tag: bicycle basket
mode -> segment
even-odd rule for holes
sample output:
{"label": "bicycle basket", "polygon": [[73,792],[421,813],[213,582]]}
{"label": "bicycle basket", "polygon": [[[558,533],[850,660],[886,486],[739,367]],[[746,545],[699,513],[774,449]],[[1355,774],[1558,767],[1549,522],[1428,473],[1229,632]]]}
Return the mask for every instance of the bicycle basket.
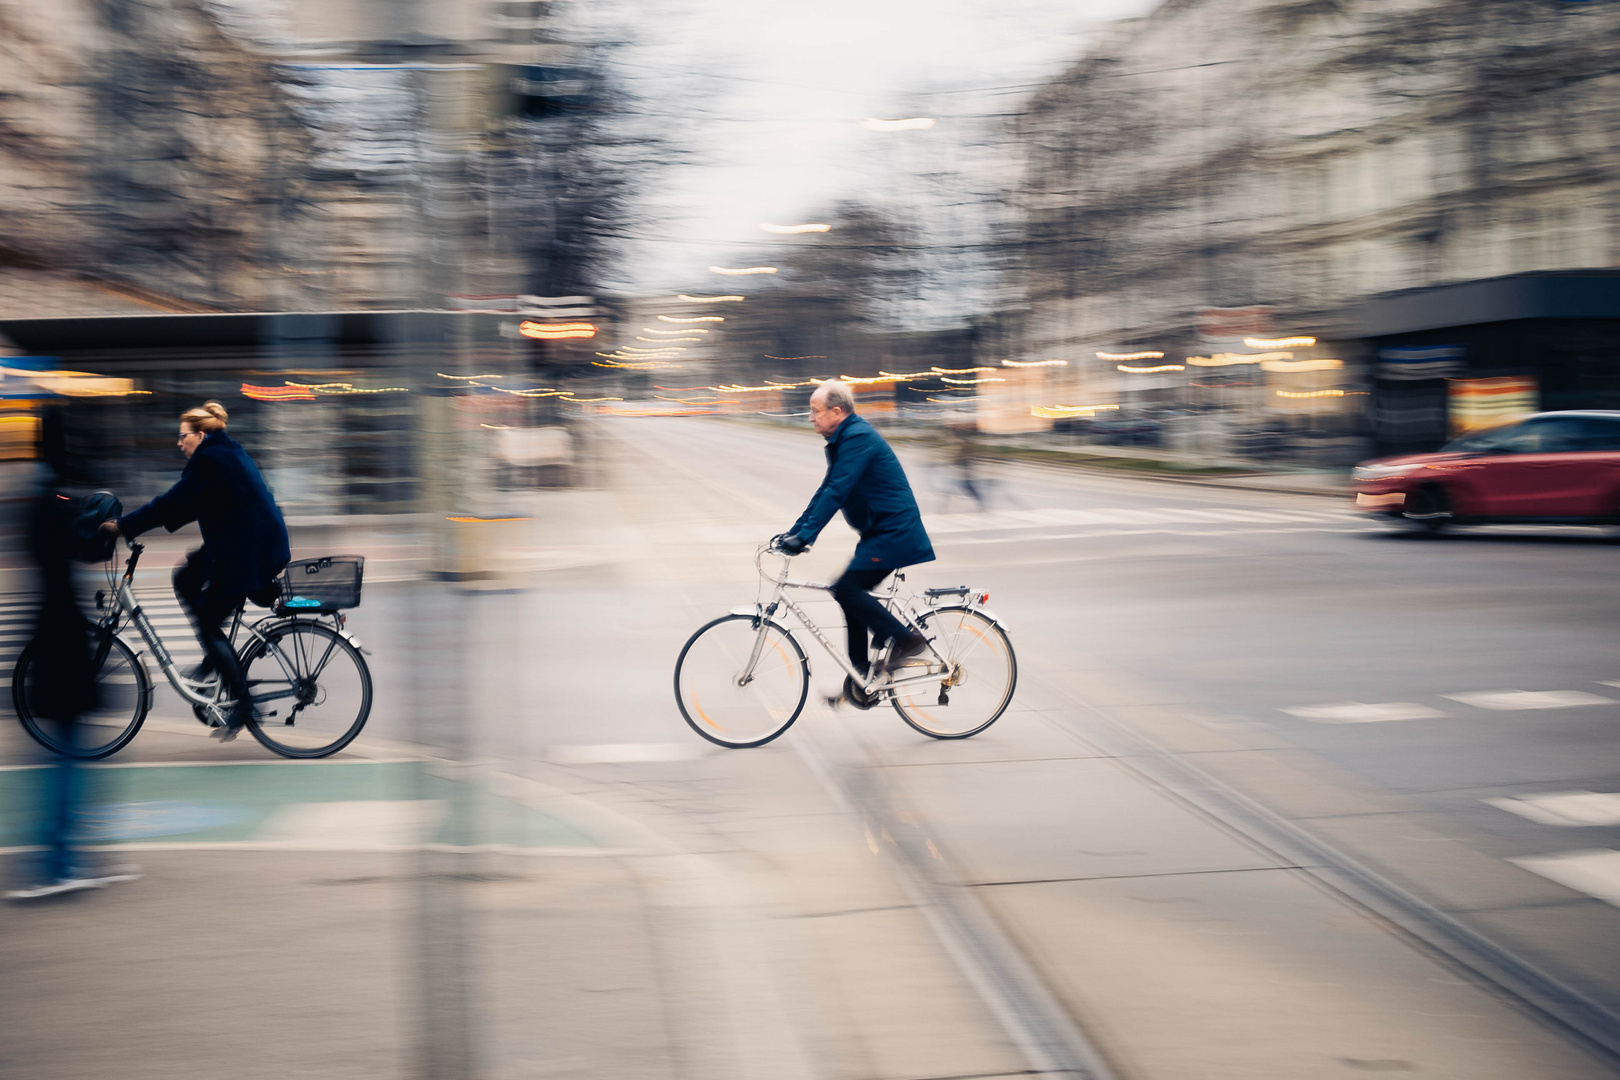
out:
{"label": "bicycle basket", "polygon": [[279,596],[277,611],[284,614],[321,614],[360,606],[364,556],[344,555],[292,561],[276,579]]}

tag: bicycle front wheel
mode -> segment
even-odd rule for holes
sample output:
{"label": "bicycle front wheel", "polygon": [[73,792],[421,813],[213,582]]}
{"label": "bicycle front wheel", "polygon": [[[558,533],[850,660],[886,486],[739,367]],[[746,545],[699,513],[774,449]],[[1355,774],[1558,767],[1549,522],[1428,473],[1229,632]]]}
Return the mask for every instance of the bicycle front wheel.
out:
{"label": "bicycle front wheel", "polygon": [[18,718],[29,735],[46,748],[61,755],[88,760],[104,758],[123,748],[140,731],[151,702],[151,682],[132,649],[118,637],[99,629],[92,632],[90,645],[96,680],[96,704],[71,724],[38,716],[35,711],[39,657],[38,643],[30,643],[19,657],[12,675],[12,697]]}
{"label": "bicycle front wheel", "polygon": [[254,716],[246,726],[262,745],[283,757],[308,759],[325,757],[344,748],[357,736],[368,718],[373,695],[369,669],[357,648],[343,635],[323,623],[296,621],[269,629],[263,638],[254,637],[241,657],[254,708]]}
{"label": "bicycle front wheel", "polygon": [[796,641],[778,623],[745,615],[726,615],[700,628],[685,644],[676,663],[674,681],[677,703],[686,722],[702,737],[719,745],[735,748],[759,746],[777,737],[795,721],[807,698],[809,682],[807,657]]}
{"label": "bicycle front wheel", "polygon": [[[985,730],[1007,709],[1017,683],[1017,662],[1009,639],[1000,626],[984,614],[967,607],[949,607],[929,611],[920,617],[917,623],[947,665],[939,680],[896,687],[892,704],[909,726],[926,735],[941,739],[967,738]],[[928,662],[938,664],[931,655]]]}

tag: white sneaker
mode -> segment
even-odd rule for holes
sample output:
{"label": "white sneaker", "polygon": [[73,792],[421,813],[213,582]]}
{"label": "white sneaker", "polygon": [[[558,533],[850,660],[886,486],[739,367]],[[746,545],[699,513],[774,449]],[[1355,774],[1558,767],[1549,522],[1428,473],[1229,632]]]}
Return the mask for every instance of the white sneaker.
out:
{"label": "white sneaker", "polygon": [[132,864],[95,869],[72,868],[67,876],[50,881],[7,891],[3,894],[5,899],[17,901],[35,899],[101,887],[111,884],[136,880],[143,876],[141,868]]}

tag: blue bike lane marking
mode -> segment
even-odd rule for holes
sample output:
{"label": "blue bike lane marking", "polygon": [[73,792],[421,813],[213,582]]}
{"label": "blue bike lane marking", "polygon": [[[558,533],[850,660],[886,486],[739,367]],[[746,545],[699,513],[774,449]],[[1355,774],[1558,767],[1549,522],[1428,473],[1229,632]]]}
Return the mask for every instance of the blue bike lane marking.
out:
{"label": "blue bike lane marking", "polygon": [[[80,820],[81,843],[100,845],[152,844],[227,847],[283,846],[294,849],[328,850],[399,846],[410,843],[491,845],[523,849],[593,849],[597,842],[564,821],[499,796],[477,783],[461,784],[437,775],[424,762],[330,762],[184,766],[90,767],[82,772],[87,794]],[[42,769],[22,768],[0,771],[0,848],[16,848],[38,843],[39,806],[45,777]]]}

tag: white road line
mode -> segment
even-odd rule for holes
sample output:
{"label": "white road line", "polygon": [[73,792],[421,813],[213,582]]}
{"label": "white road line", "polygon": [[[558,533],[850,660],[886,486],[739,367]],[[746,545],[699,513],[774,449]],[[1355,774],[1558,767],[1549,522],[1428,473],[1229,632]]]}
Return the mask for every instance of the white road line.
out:
{"label": "white road line", "polygon": [[1441,696],[1482,709],[1501,711],[1536,710],[1618,704],[1614,699],[1579,691],[1532,691],[1510,690],[1442,694]]}
{"label": "white road line", "polygon": [[1568,827],[1601,826],[1620,825],[1620,793],[1599,793],[1582,790],[1578,791],[1546,793],[1505,798],[1486,798],[1484,802],[1501,809],[1517,814],[1540,824]]}
{"label": "white road line", "polygon": [[1410,702],[1368,703],[1348,702],[1346,703],[1284,708],[1279,711],[1316,723],[1335,724],[1405,721],[1446,717],[1445,713],[1428,706]]}
{"label": "white road line", "polygon": [[1620,852],[1608,849],[1591,849],[1541,856],[1510,858],[1508,861],[1572,889],[1589,895],[1616,906],[1620,906]]}

